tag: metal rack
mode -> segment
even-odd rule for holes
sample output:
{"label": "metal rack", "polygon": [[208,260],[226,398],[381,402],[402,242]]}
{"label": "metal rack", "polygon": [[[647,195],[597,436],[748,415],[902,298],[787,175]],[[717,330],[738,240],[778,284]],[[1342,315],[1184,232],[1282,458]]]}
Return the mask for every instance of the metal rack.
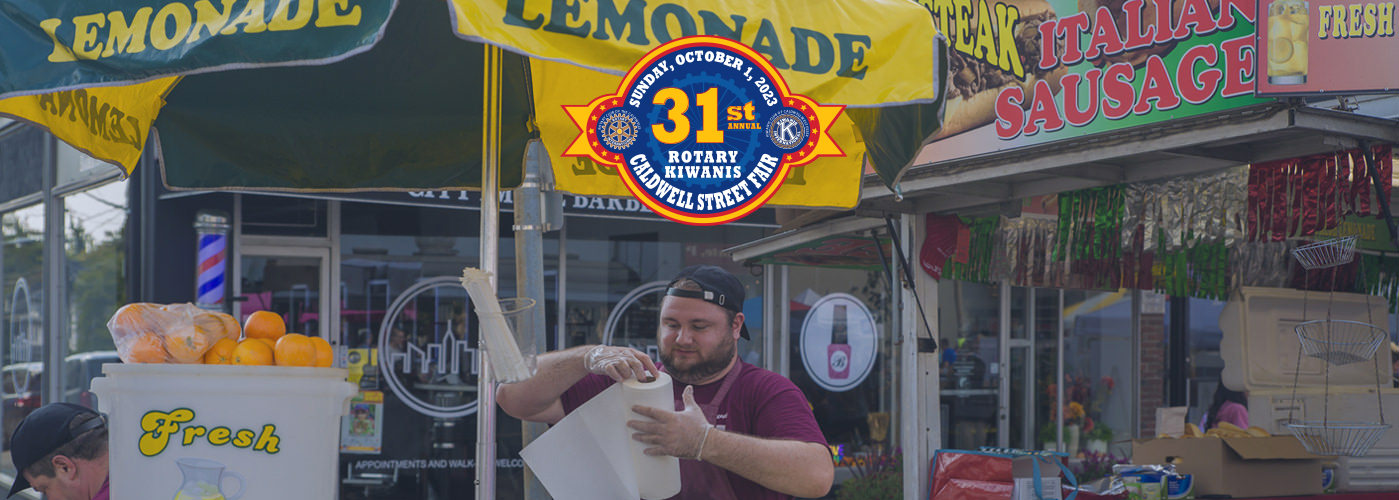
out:
{"label": "metal rack", "polygon": [[[1293,395],[1294,400],[1301,368],[1301,359],[1303,355],[1323,360],[1326,374],[1323,398],[1323,416],[1321,420],[1304,421],[1294,419],[1290,409],[1286,426],[1311,454],[1327,456],[1365,456],[1391,426],[1384,421],[1382,399],[1379,405],[1379,422],[1330,421],[1329,416],[1329,399],[1330,373],[1331,367],[1372,360],[1380,362],[1375,355],[1379,347],[1389,336],[1384,329],[1370,322],[1335,320],[1331,318],[1331,303],[1328,302],[1326,319],[1302,322],[1294,328],[1300,342],[1294,378]],[[1353,260],[1356,236],[1325,240],[1293,249],[1293,256],[1308,270],[1331,268],[1349,263]],[[1381,400],[1379,375],[1376,375],[1376,398]],[[1336,273],[1332,272],[1331,294],[1334,294]]]}

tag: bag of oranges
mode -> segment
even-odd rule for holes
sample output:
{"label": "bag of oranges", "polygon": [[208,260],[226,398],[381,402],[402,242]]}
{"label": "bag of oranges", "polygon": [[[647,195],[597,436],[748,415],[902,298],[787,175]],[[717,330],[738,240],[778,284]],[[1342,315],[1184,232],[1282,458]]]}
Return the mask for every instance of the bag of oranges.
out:
{"label": "bag of oranges", "polygon": [[133,303],[118,309],[107,324],[120,358],[127,363],[201,363],[205,353],[221,338],[237,339],[240,333],[237,322],[228,314],[206,311],[191,304],[162,305],[149,303]]}

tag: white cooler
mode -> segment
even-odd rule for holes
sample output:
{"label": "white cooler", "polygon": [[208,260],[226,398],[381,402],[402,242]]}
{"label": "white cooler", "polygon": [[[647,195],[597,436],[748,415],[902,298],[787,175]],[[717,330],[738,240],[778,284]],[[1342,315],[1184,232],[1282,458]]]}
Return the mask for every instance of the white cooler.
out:
{"label": "white cooler", "polygon": [[109,417],[110,492],[112,500],[221,500],[332,499],[336,497],[340,421],[356,388],[346,381],[346,369],[261,366],[151,364],[104,364],[104,376],[91,381],[92,391],[98,395],[98,410]]}

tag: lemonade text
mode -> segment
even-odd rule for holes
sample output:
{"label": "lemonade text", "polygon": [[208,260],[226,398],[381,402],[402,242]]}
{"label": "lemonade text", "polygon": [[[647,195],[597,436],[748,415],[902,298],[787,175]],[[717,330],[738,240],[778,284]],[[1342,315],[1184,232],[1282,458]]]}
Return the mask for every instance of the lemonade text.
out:
{"label": "lemonade text", "polygon": [[193,8],[181,2],[171,2],[157,10],[152,7],[142,7],[129,14],[118,10],[75,16],[70,19],[53,18],[40,21],[40,27],[49,35],[54,47],[48,58],[49,62],[66,62],[78,60],[92,60],[123,54],[136,54],[146,51],[147,43],[156,50],[188,49],[183,46],[207,37],[299,30],[305,28],[315,17],[314,28],[359,25],[361,17],[361,6],[349,4],[350,0],[279,0],[272,4],[265,0],[223,0],[217,5],[208,0],[200,0],[193,3]]}

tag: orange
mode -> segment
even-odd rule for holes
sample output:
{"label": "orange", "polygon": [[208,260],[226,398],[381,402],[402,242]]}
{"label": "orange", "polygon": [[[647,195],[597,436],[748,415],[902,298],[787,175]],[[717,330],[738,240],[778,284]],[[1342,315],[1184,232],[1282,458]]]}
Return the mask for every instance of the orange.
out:
{"label": "orange", "polygon": [[236,346],[232,353],[231,364],[236,365],[272,365],[274,357],[272,349],[264,342],[254,339],[245,339]]}
{"label": "orange", "polygon": [[221,320],[212,314],[206,312],[201,311],[194,313],[191,317],[194,325],[201,330],[212,335],[214,338],[223,338],[225,335],[225,326]]}
{"label": "orange", "polygon": [[165,346],[171,357],[178,363],[200,363],[211,344],[210,338],[218,338],[194,325],[187,325],[168,329],[165,333]]}
{"label": "orange", "polygon": [[278,339],[275,346],[275,363],[279,366],[296,366],[307,367],[314,366],[317,361],[317,349],[311,339],[303,335],[293,333],[285,335]]}
{"label": "orange", "polygon": [[233,353],[238,343],[227,338],[220,338],[206,353],[203,359],[204,364],[231,364]]}
{"label": "orange", "polygon": [[286,327],[281,317],[275,313],[270,311],[256,311],[251,314],[244,323],[244,333],[247,338],[262,338],[275,339],[286,334]]}
{"label": "orange", "polygon": [[137,334],[158,331],[166,321],[169,314],[162,310],[159,305],[148,303],[132,303],[119,308],[111,319],[109,325],[115,334],[122,332],[128,334]]}
{"label": "orange", "polygon": [[120,356],[123,362],[130,363],[167,363],[167,353],[161,337],[151,332],[145,332],[128,338],[123,354]]}
{"label": "orange", "polygon": [[228,314],[219,312],[211,313],[220,320],[224,327],[224,337],[233,341],[236,343],[241,335],[241,328],[235,318]]}
{"label": "orange", "polygon": [[269,349],[275,349],[275,340],[266,338],[256,338],[250,340],[255,340],[265,344]]}
{"label": "orange", "polygon": [[330,367],[333,365],[334,355],[332,348],[328,341],[321,337],[309,337],[314,346],[316,351],[316,361],[314,366],[319,367]]}
{"label": "orange", "polygon": [[[194,323],[199,328],[217,338],[227,338],[237,341],[241,333],[241,329],[233,317],[225,313],[206,311],[184,303],[180,306],[188,306]],[[167,306],[166,310],[172,310],[173,306]]]}

